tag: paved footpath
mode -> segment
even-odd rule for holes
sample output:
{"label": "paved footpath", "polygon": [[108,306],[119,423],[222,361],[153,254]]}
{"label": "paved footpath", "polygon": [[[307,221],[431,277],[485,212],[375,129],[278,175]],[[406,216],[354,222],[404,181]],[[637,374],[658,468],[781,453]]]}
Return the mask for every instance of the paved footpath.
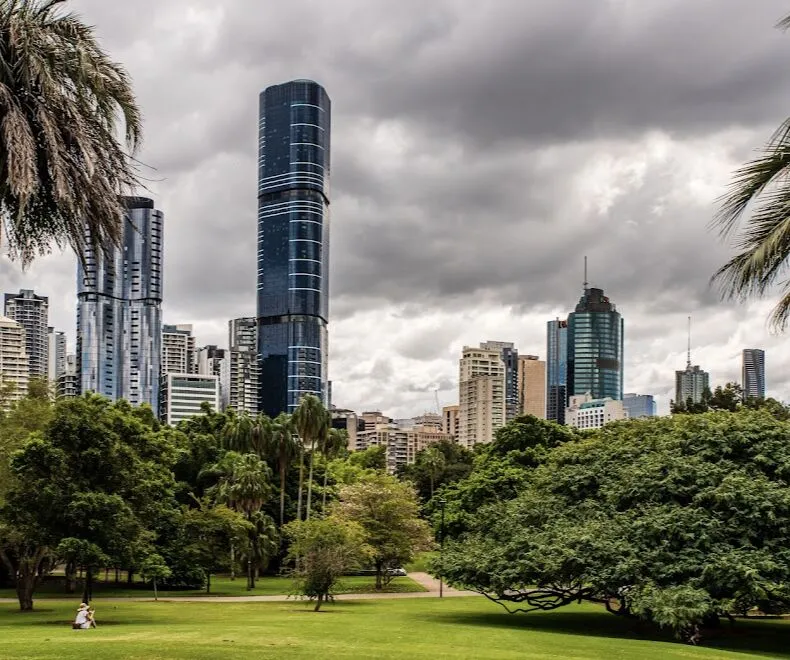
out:
{"label": "paved footpath", "polygon": [[[423,592],[399,593],[360,593],[340,594],[335,596],[335,600],[364,600],[414,598],[434,598],[439,596],[439,581],[426,573],[414,572],[407,575],[429,591]],[[279,602],[298,599],[298,597],[290,597],[286,595],[269,595],[265,596],[211,596],[159,597],[158,602],[205,602],[218,603],[251,602]],[[99,596],[95,600],[102,602],[153,602],[154,598],[120,597],[112,597],[106,598]],[[475,596],[479,594],[474,592],[457,590],[444,584],[443,591],[443,597]],[[74,597],[69,598],[39,598],[38,602],[65,600],[73,601]],[[16,603],[18,599],[6,598],[0,598],[0,603]]]}

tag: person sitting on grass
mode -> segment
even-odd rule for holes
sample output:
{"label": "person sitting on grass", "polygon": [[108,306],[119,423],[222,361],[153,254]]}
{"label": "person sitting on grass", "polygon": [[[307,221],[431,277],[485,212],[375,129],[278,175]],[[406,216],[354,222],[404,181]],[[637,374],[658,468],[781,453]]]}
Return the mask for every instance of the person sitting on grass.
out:
{"label": "person sitting on grass", "polygon": [[95,628],[96,624],[94,616],[96,610],[91,610],[86,603],[81,603],[77,611],[76,617],[73,623],[73,629],[88,629],[92,627]]}

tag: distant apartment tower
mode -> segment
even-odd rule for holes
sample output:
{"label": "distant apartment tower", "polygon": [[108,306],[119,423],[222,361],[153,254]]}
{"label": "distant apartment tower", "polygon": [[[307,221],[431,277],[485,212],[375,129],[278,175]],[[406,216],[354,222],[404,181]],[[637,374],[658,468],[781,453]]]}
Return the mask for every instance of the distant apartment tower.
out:
{"label": "distant apartment tower", "polygon": [[66,365],[64,371],[59,374],[56,384],[56,396],[59,398],[71,398],[79,395],[79,391],[78,368],[76,355],[71,354],[66,356]]}
{"label": "distant apartment tower", "polygon": [[653,417],[657,415],[657,405],[652,395],[644,395],[632,393],[625,393],[623,399],[623,405],[627,414],[630,419]]}
{"label": "distant apartment tower", "polygon": [[604,399],[623,400],[623,358],[624,324],[621,316],[602,289],[588,287],[585,281],[584,292],[575,309],[568,317],[567,360],[569,397],[574,395],[581,396],[588,393],[595,399]]}
{"label": "distant apartment tower", "polygon": [[329,254],[329,205],[331,102],[325,89],[312,80],[294,80],[266,88],[259,96],[258,147],[257,322],[261,375],[260,390],[261,410],[270,416],[294,411],[303,395],[314,394],[329,406],[327,387],[328,260]]}
{"label": "distant apartment tower", "polygon": [[504,365],[505,371],[505,422],[510,421],[518,416],[520,412],[519,397],[519,354],[513,343],[509,342],[492,341],[488,341],[480,344],[480,348],[485,350],[500,351],[501,359]]}
{"label": "distant apartment tower", "polygon": [[450,405],[442,408],[442,430],[447,434],[457,441],[459,434],[460,406],[458,405]]}
{"label": "distant apartment tower", "polygon": [[556,319],[547,323],[547,332],[546,387],[547,391],[546,406],[546,419],[554,421],[560,424],[565,424],[565,411],[567,403],[568,347],[568,324],[566,320]]}
{"label": "distant apartment tower", "polygon": [[505,399],[506,379],[506,369],[502,357],[501,349],[493,349],[464,347],[459,366],[459,444],[471,449],[478,444],[490,443],[493,439],[495,431],[505,424],[506,412]]}
{"label": "distant apartment tower", "polygon": [[335,408],[331,410],[331,426],[335,429],[346,431],[347,435],[347,449],[354,452],[357,448],[357,433],[364,430],[364,423],[353,410]]}
{"label": "distant apartment tower", "polygon": [[26,395],[29,379],[30,362],[27,354],[25,330],[20,323],[8,317],[0,316],[0,387],[10,386],[7,395],[7,401],[11,402],[19,400]]}
{"label": "distant apartment tower", "polygon": [[49,350],[48,323],[48,298],[36,295],[33,290],[22,289],[18,294],[6,293],[4,297],[5,305],[5,316],[18,322],[25,329],[26,349],[29,361],[29,378],[48,378],[48,354]]}
{"label": "distant apartment tower", "polygon": [[221,376],[222,408],[232,407],[238,412],[246,412],[252,415],[258,414],[260,401],[260,364],[257,352],[257,321],[253,318],[238,318],[229,321],[229,349],[221,365]]}
{"label": "distant apartment tower", "polygon": [[450,436],[440,429],[434,423],[424,424],[417,424],[407,427],[402,427],[390,421],[382,421],[357,432],[355,445],[353,450],[361,451],[374,446],[383,446],[385,451],[386,470],[392,474],[396,473],[399,467],[414,463],[418,453],[429,446],[438,442],[450,440]]}
{"label": "distant apartment tower", "polygon": [[675,396],[674,402],[677,404],[686,404],[689,400],[693,403],[697,403],[701,402],[705,392],[709,390],[709,374],[696,365],[692,366],[689,362],[685,370],[680,371],[676,371]]}
{"label": "distant apartment tower", "polygon": [[77,354],[80,389],[82,393],[92,391],[114,400],[125,399],[134,405],[149,404],[156,413],[159,409],[162,327],[161,318],[163,235],[163,213],[155,209],[153,200],[142,197],[125,197],[125,209],[120,246],[95,254],[89,240],[84,265],[78,263]]}
{"label": "distant apartment tower", "polygon": [[67,347],[65,332],[57,331],[51,327],[48,330],[48,378],[51,383],[56,384],[59,378],[66,371]]}
{"label": "distant apartment tower", "polygon": [[162,385],[162,407],[160,417],[168,425],[174,426],[181,422],[202,413],[202,405],[207,402],[213,411],[219,411],[219,379],[213,375],[167,373],[163,378]]}
{"label": "distant apartment tower", "polygon": [[742,379],[743,395],[744,399],[756,398],[761,399],[765,398],[766,385],[765,372],[765,352],[761,349],[744,349],[742,355]]}
{"label": "distant apartment tower", "polygon": [[546,363],[540,360],[537,355],[523,355],[518,357],[518,415],[532,415],[541,419],[546,419]]}
{"label": "distant apartment tower", "polygon": [[197,358],[192,324],[180,324],[178,325],[162,325],[162,345],[161,366],[163,375],[172,373],[181,374],[197,373]]}
{"label": "distant apartment tower", "polygon": [[589,394],[571,396],[566,412],[566,425],[579,429],[597,429],[612,421],[627,419],[628,415],[622,401],[615,400],[608,397],[598,399],[594,398]]}
{"label": "distant apartment tower", "polygon": [[226,359],[227,350],[218,348],[216,345],[208,345],[198,349],[196,353],[197,355],[197,373],[203,375],[215,375],[219,377],[221,373],[221,368],[222,360]]}

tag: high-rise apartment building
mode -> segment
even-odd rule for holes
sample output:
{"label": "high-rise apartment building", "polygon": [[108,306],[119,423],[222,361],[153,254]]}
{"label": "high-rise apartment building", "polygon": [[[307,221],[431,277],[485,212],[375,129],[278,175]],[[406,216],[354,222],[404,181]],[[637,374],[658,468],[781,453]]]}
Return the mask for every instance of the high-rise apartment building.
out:
{"label": "high-rise apartment building", "polygon": [[27,354],[25,330],[22,324],[8,317],[0,316],[0,385],[4,390],[6,385],[10,385],[9,391],[5,393],[4,399],[0,404],[19,400],[26,395],[29,379],[30,360]]}
{"label": "high-rise apartment building", "polygon": [[761,399],[765,398],[766,385],[765,374],[765,352],[761,349],[744,349],[742,355],[742,379],[743,395],[744,399],[754,398]]}
{"label": "high-rise apartment building", "polygon": [[259,355],[261,364],[260,397],[262,411],[271,416],[293,411],[304,394],[315,394],[327,404],[327,336],[328,302],[329,201],[331,102],[324,88],[310,80],[297,80],[267,88],[259,97],[258,238],[257,314]]}
{"label": "high-rise apartment building", "polygon": [[197,372],[197,360],[195,344],[195,338],[192,333],[194,327],[190,324],[181,324],[177,325],[162,325],[162,345],[161,364],[162,374],[191,374]]}
{"label": "high-rise apartment building", "polygon": [[518,415],[532,415],[541,419],[546,419],[546,363],[540,360],[536,355],[523,355],[518,357],[518,368],[517,372],[518,378]]}
{"label": "high-rise apartment building", "polygon": [[258,349],[257,344],[258,330],[257,319],[253,317],[243,317],[229,320],[229,345],[232,350],[246,351],[256,353]]}
{"label": "high-rise apartment building", "polygon": [[216,345],[208,345],[197,350],[197,373],[203,375],[213,375],[220,376],[222,360],[226,358],[227,350],[218,348]]}
{"label": "high-rise apartment building", "polygon": [[148,403],[155,411],[159,410],[162,327],[161,318],[162,282],[163,213],[155,209],[153,200],[142,197],[126,197],[124,201],[126,209],[120,247],[95,254],[88,242],[85,269],[79,264],[78,284],[77,347],[80,392],[94,391],[113,400],[125,399],[134,405]]}
{"label": "high-rise apartment building", "polygon": [[59,376],[56,385],[56,396],[59,398],[69,398],[79,396],[78,368],[76,355],[70,353],[66,358],[66,365],[64,370]]}
{"label": "high-rise apartment building", "polygon": [[29,361],[29,377],[34,378],[48,378],[48,351],[49,347],[48,326],[48,298],[36,295],[33,290],[22,289],[18,294],[6,293],[4,297],[6,317],[16,321],[25,329],[26,349]]}
{"label": "high-rise apartment building", "polygon": [[48,378],[51,383],[56,384],[60,376],[66,371],[67,350],[66,337],[64,332],[54,330],[51,326],[48,330]]}
{"label": "high-rise apartment building", "polygon": [[565,413],[568,397],[567,385],[568,369],[568,324],[566,320],[556,319],[547,323],[547,357],[546,364],[547,374],[546,385],[547,389],[546,412],[546,418],[561,424],[565,424]]}
{"label": "high-rise apartment building", "polygon": [[602,289],[585,286],[584,293],[575,309],[568,317],[568,394],[576,396],[588,393],[595,399],[610,398],[614,400],[623,400],[623,358],[624,326],[623,319]]}
{"label": "high-rise apartment building", "polygon": [[257,320],[253,318],[238,318],[229,321],[229,349],[221,363],[220,386],[223,408],[231,407],[238,411],[256,415],[260,410],[260,364],[257,348]]}
{"label": "high-rise apartment building", "polygon": [[215,375],[185,374],[168,373],[163,376],[161,396],[162,402],[160,417],[167,425],[176,426],[179,422],[201,414],[203,404],[208,403],[213,411],[219,410],[219,379]]}
{"label": "high-rise apartment building", "polygon": [[495,431],[505,424],[505,391],[506,387],[505,378],[506,370],[500,349],[491,349],[464,347],[459,366],[459,444],[471,449],[477,444],[489,443],[493,440]]}
{"label": "high-rise apartment building", "polygon": [[487,350],[499,350],[505,369],[505,422],[510,421],[518,416],[520,412],[519,397],[519,354],[513,343],[509,342],[492,341],[488,341],[480,344],[481,348]]}
{"label": "high-rise apartment building", "polygon": [[592,397],[588,394],[571,396],[566,412],[566,421],[569,426],[581,429],[597,429],[612,421],[627,419],[628,415],[622,401],[612,399],[608,397],[597,399]]}
{"label": "high-rise apartment building", "polygon": [[692,366],[689,362],[685,370],[680,370],[676,371],[675,404],[697,403],[701,402],[704,394],[710,391],[709,386],[709,374],[701,369],[698,365]]}
{"label": "high-rise apartment building", "polygon": [[442,430],[454,439],[457,440],[459,435],[459,429],[460,405],[451,405],[442,408]]}
{"label": "high-rise apartment building", "polygon": [[653,417],[657,415],[657,405],[652,395],[644,395],[632,393],[625,393],[622,403],[629,419],[633,419],[649,417]]}

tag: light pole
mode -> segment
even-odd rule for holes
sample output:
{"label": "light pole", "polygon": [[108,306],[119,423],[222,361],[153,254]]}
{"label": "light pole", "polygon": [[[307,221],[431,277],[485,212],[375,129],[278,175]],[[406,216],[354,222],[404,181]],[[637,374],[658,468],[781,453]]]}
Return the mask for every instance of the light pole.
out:
{"label": "light pole", "polygon": [[445,532],[444,528],[445,522],[445,510],[446,500],[441,496],[438,502],[441,511],[440,534],[440,562],[439,585],[439,594],[440,598],[443,598],[443,570],[442,572],[443,564],[443,551]]}

